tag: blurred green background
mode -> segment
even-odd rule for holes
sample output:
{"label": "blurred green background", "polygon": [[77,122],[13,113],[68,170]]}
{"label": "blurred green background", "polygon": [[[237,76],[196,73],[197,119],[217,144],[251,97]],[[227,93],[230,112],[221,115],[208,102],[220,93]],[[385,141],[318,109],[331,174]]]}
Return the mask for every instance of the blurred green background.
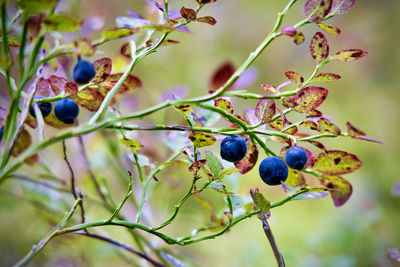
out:
{"label": "blurred green background", "polygon": [[[327,148],[345,150],[357,155],[365,163],[361,169],[344,177],[353,184],[353,195],[343,207],[335,208],[330,197],[320,200],[294,201],[273,210],[270,224],[279,247],[288,266],[320,267],[385,266],[399,266],[388,257],[388,247],[400,247],[400,197],[392,194],[392,188],[400,178],[397,165],[400,161],[398,140],[400,112],[399,71],[400,54],[398,33],[400,2],[395,0],[377,1],[366,0],[358,2],[350,13],[334,18],[328,22],[341,28],[342,32],[338,37],[326,34],[332,54],[340,49],[359,48],[369,51],[368,57],[350,63],[334,62],[327,65],[322,71],[340,74],[343,78],[337,82],[321,85],[329,89],[329,98],[319,109],[344,130],[347,120],[366,132],[369,137],[384,141],[383,145],[350,139],[338,138],[323,141]],[[192,33],[174,33],[171,38],[180,41],[179,45],[164,47],[138,64],[134,73],[142,79],[144,88],[121,101],[120,108],[126,113],[159,103],[162,92],[181,86],[189,88],[188,96],[198,96],[206,94],[213,71],[225,61],[232,61],[235,66],[239,66],[271,30],[277,14],[287,2],[279,0],[236,0],[220,1],[205,7],[200,14],[215,16],[218,23],[214,26],[198,23],[189,26]],[[0,266],[8,266],[18,260],[54,226],[72,203],[71,197],[15,179],[10,179],[0,188]],[[168,247],[174,255],[190,266],[276,266],[274,256],[258,219],[252,218],[238,224],[228,233],[215,239],[183,247],[175,246]],[[70,235],[54,239],[32,262],[30,266],[146,266],[138,258],[105,243],[83,237]],[[313,71],[314,63],[308,51],[308,43],[314,33],[320,29],[314,25],[307,25],[302,29],[307,39],[302,46],[295,46],[287,36],[275,40],[253,64],[258,76],[256,82],[248,88],[252,92],[263,93],[257,84],[266,83],[277,85],[285,80],[284,71],[291,70],[299,72],[306,77]],[[158,176],[160,182],[154,185],[145,214],[153,226],[159,224],[172,213],[173,207],[186,192],[191,180],[190,174],[183,168],[174,168],[165,171]],[[125,167],[133,168],[124,157],[116,158],[109,154],[104,136],[109,139],[116,138],[109,130],[104,134],[91,134],[84,137],[89,157],[96,175],[105,179],[112,189],[114,199],[119,202],[127,186],[117,177],[115,167],[124,175]],[[128,8],[144,15],[149,10],[141,0],[122,0],[118,1],[62,1],[65,10],[84,19],[94,16],[105,17],[105,28],[115,27],[115,17],[126,16]],[[173,236],[182,236],[208,222],[209,217],[194,199],[190,199],[184,206],[174,223],[162,230]],[[229,189],[246,196],[250,188],[257,187],[273,203],[285,197],[281,188],[270,188],[261,182],[256,166],[250,173],[232,179]],[[81,158],[77,140],[69,140],[69,153],[78,178],[78,185],[84,193],[92,193],[93,189]],[[129,135],[144,143],[146,148],[143,152],[159,160],[165,159],[170,150],[157,148],[161,135],[156,133],[141,133]],[[41,154],[56,176],[67,180],[69,175],[62,157],[61,143]],[[117,69],[122,70],[126,63],[119,55],[120,40],[100,47],[104,54],[96,54],[93,59],[108,56],[112,58]],[[136,122],[141,124],[162,123],[175,124],[184,122],[178,119],[178,113],[170,109]],[[106,218],[108,212],[88,200],[85,205],[88,221]],[[292,25],[303,18],[303,1],[299,1],[290,11],[283,25]],[[126,231],[109,227],[96,230],[133,245]],[[211,190],[203,195],[214,201],[219,213],[222,213],[223,198]],[[257,101],[245,100],[233,100],[238,114],[246,107],[255,107]],[[195,1],[170,0],[172,8],[195,6]],[[129,205],[122,210],[129,219],[134,219],[135,210]],[[151,243],[156,247],[165,247],[160,239],[154,238]],[[18,173],[39,173],[41,170],[25,168]],[[271,143],[271,148],[277,153],[282,145]],[[91,114],[83,112],[79,120],[84,121]],[[316,184],[314,177],[306,177],[309,184]],[[48,136],[56,130],[46,129]],[[218,152],[218,144],[211,148]],[[127,152],[120,146],[117,150]]]}

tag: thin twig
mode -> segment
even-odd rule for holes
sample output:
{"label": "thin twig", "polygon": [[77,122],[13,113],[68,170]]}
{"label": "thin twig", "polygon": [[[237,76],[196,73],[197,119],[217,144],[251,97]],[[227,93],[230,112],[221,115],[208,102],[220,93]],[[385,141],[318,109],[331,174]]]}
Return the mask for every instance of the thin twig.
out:
{"label": "thin twig", "polygon": [[126,250],[146,260],[155,266],[160,267],[165,267],[165,265],[154,260],[145,254],[140,252],[125,244],[113,239],[99,235],[91,233],[82,232],[78,232],[74,234],[77,234],[93,238],[104,241],[108,243],[116,246]]}
{"label": "thin twig", "polygon": [[262,213],[259,214],[262,221],[263,229],[268,239],[270,244],[273,251],[279,267],[285,267],[285,263],[282,255],[278,248],[272,232],[270,227],[264,214]]}

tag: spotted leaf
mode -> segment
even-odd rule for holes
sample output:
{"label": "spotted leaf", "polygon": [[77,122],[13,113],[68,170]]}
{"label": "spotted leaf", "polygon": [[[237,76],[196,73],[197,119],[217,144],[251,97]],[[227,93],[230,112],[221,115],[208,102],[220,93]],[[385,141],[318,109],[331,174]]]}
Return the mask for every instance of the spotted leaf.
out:
{"label": "spotted leaf", "polygon": [[112,69],[112,62],[110,58],[102,58],[93,62],[93,64],[95,68],[96,74],[94,78],[92,79],[92,83],[96,84],[99,83],[100,83],[106,80],[108,76],[110,76]]}
{"label": "spotted leaf", "polygon": [[27,130],[23,128],[21,132],[19,133],[13,146],[11,149],[11,153],[10,151],[11,156],[16,157],[23,153],[24,151],[30,147],[32,143],[32,139],[31,134]]}
{"label": "spotted leaf", "polygon": [[331,196],[336,207],[339,207],[345,204],[348,200],[352,194],[352,185],[346,180],[340,177],[336,176],[331,176],[325,175],[319,179],[321,184],[329,189],[333,189],[330,192]]}
{"label": "spotted leaf", "polygon": [[341,31],[338,27],[324,23],[325,22],[320,22],[317,24],[323,31],[324,29],[324,31],[336,36],[340,35]]}
{"label": "spotted leaf", "polygon": [[345,62],[350,61],[357,60],[369,54],[367,53],[369,52],[359,49],[349,49],[345,50],[342,50],[336,53],[333,57],[333,59]]}
{"label": "spotted leaf", "polygon": [[82,90],[81,90],[75,95],[71,95],[70,98],[74,100],[77,104],[93,112],[97,111],[99,108],[104,99],[104,96],[97,88],[87,87]]}
{"label": "spotted leaf", "polygon": [[118,27],[111,29],[103,30],[102,34],[103,40],[103,42],[123,38],[134,34],[140,30],[138,28],[124,27]]}
{"label": "spotted leaf", "polygon": [[328,90],[324,88],[320,87],[310,86],[305,88],[304,88],[297,93],[296,95],[291,98],[292,105],[291,107],[296,111],[302,113],[307,113],[317,108],[323,103],[326,98],[328,94]]}
{"label": "spotted leaf", "polygon": [[[120,87],[116,93],[121,94],[135,91],[140,88],[142,87],[142,83],[140,79],[137,77],[133,75],[128,75],[126,79],[122,85]],[[113,74],[108,76],[105,81],[101,83],[101,88],[100,92],[105,96],[117,83],[119,80],[123,75],[122,73],[116,73],[118,74]]]}
{"label": "spotted leaf", "polygon": [[189,168],[189,171],[193,173],[197,173],[200,169],[206,165],[207,161],[206,159],[201,159],[203,160],[199,160],[192,163]]}
{"label": "spotted leaf", "polygon": [[313,81],[324,82],[330,82],[335,81],[341,79],[341,76],[337,74],[331,73],[318,73],[313,79]]}
{"label": "spotted leaf", "polygon": [[188,21],[192,21],[196,20],[197,15],[195,10],[188,8],[183,7],[180,9],[180,13],[183,18]]}
{"label": "spotted leaf", "polygon": [[310,43],[310,52],[313,58],[316,63],[320,63],[326,59],[329,55],[329,46],[327,40],[324,35],[320,32],[317,32],[313,37]]}
{"label": "spotted leaf", "polygon": [[292,37],[293,41],[296,45],[300,45],[301,44],[305,41],[305,37],[303,33],[301,31],[297,30],[296,34]]}
{"label": "spotted leaf", "polygon": [[289,167],[289,171],[288,176],[285,182],[287,184],[293,187],[295,187],[300,186],[305,184],[305,180],[304,176],[300,171],[290,168]]}
{"label": "spotted leaf", "polygon": [[201,132],[195,132],[191,134],[190,134],[188,138],[191,140],[196,147],[202,147],[209,146],[215,143],[216,142],[216,138],[210,134]]}
{"label": "spotted leaf", "polygon": [[324,153],[319,154],[316,159],[313,166],[313,170],[329,175],[336,175],[345,174],[353,172],[362,166],[362,162],[358,158],[356,155],[343,151],[333,150],[329,150],[328,154]]}
{"label": "spotted leaf", "polygon": [[253,169],[258,159],[258,154],[259,152],[257,146],[255,146],[248,138],[247,143],[247,151],[246,155],[243,159],[239,161],[234,163],[236,168],[240,169],[239,173],[244,174],[248,172],[252,169]]}
{"label": "spotted leaf", "polygon": [[304,79],[302,75],[296,72],[292,71],[287,71],[286,73],[285,71],[285,75],[291,82],[295,83],[300,84],[304,82]]}
{"label": "spotted leaf", "polygon": [[210,16],[202,16],[204,17],[200,17],[196,19],[196,21],[208,24],[213,26],[214,25],[217,23],[216,19],[214,17]]}
{"label": "spotted leaf", "polygon": [[143,148],[143,146],[140,142],[133,140],[131,140],[126,138],[122,138],[118,140],[127,147],[131,149],[133,151],[139,150]]}
{"label": "spotted leaf", "polygon": [[356,0],[333,0],[332,8],[331,9],[330,14],[333,15],[339,15],[344,14],[348,12],[352,9],[356,2]]}
{"label": "spotted leaf", "polygon": [[231,114],[233,114],[233,106],[231,102],[225,99],[221,98],[214,100],[214,106],[222,109]]}
{"label": "spotted leaf", "polygon": [[328,133],[336,135],[340,135],[341,133],[340,129],[335,125],[332,121],[325,117],[322,117],[318,119],[318,131],[321,133]]}

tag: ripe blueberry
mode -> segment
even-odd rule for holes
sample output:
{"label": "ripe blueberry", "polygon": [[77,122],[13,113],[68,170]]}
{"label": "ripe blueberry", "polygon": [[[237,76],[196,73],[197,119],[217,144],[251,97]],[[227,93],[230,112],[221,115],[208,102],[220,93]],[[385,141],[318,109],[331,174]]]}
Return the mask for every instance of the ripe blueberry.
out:
{"label": "ripe blueberry", "polygon": [[73,78],[75,82],[83,84],[88,83],[95,75],[96,74],[94,66],[91,62],[84,60],[79,59],[77,63],[75,65],[73,69]]}
{"label": "ripe blueberry", "polygon": [[79,112],[79,108],[75,101],[71,99],[67,98],[65,98],[55,103],[55,116],[61,121],[67,124],[73,124],[76,117],[78,116]]}
{"label": "ripe blueberry", "polygon": [[262,161],[259,167],[259,172],[260,176],[265,183],[269,185],[278,185],[285,181],[287,179],[288,175],[288,169],[284,161],[280,158],[275,156],[272,156],[267,158]]}
{"label": "ripe blueberry", "polygon": [[[51,112],[52,108],[52,103],[48,102],[49,103],[38,103],[38,106],[41,112],[43,117],[44,117],[48,116]],[[36,118],[35,110],[33,105],[31,105],[29,111],[29,112],[32,116]],[[44,97],[42,97],[37,97],[34,99],[40,99]]]}
{"label": "ripe blueberry", "polygon": [[303,169],[307,162],[307,154],[302,148],[295,146],[294,146],[287,151],[285,158],[286,161],[289,166],[290,167],[294,169],[299,170]]}
{"label": "ripe blueberry", "polygon": [[244,158],[247,152],[247,149],[246,140],[240,137],[240,136],[235,135],[233,136],[229,136],[223,139],[220,146],[220,152],[222,159],[223,159],[230,162],[235,162],[239,161]]}

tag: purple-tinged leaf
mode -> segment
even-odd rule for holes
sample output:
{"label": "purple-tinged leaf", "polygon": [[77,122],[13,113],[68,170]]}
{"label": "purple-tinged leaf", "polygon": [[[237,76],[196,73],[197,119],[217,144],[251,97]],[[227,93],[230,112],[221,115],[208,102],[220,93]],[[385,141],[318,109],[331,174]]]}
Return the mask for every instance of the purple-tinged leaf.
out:
{"label": "purple-tinged leaf", "polygon": [[287,71],[286,73],[285,71],[285,76],[292,82],[294,83],[301,84],[305,81],[304,80],[303,76],[296,72],[292,71]]}
{"label": "purple-tinged leaf", "polygon": [[280,31],[280,33],[290,37],[294,37],[296,35],[297,31],[297,29],[295,27],[291,26],[287,26],[283,27]]}
{"label": "purple-tinged leaf", "polygon": [[214,144],[216,140],[216,138],[210,134],[201,132],[195,132],[191,134],[190,134],[188,138],[192,141],[194,145],[195,145],[199,148],[200,147],[208,146]]}
{"label": "purple-tinged leaf", "polygon": [[357,60],[369,54],[367,53],[369,52],[359,49],[349,49],[345,50],[342,50],[336,53],[333,57],[333,59],[345,62],[350,61]]}
{"label": "purple-tinged leaf", "polygon": [[275,87],[269,84],[265,83],[261,84],[260,85],[261,89],[262,89],[268,92],[275,94],[275,93],[279,92]]}
{"label": "purple-tinged leaf", "polygon": [[66,84],[65,82],[64,89],[65,95],[69,96],[72,95],[76,95],[78,92],[78,87],[76,83],[72,82],[67,82]]}
{"label": "purple-tinged leaf", "polygon": [[355,136],[351,138],[362,140],[376,143],[383,144],[383,142],[378,140],[373,139],[365,136]]}
{"label": "purple-tinged leaf", "polygon": [[310,189],[310,191],[303,193],[294,197],[293,200],[305,200],[320,199],[325,197],[329,195],[329,192],[326,192],[329,190],[325,189],[321,188],[322,189],[316,188],[312,188],[314,189]]}
{"label": "purple-tinged leaf", "polygon": [[265,123],[269,123],[272,118],[275,114],[276,112],[276,108],[275,101],[272,99],[261,99],[258,103],[255,110],[255,114],[259,121]]}
{"label": "purple-tinged leaf", "polygon": [[[121,94],[129,92],[133,92],[142,87],[142,83],[140,79],[137,77],[133,75],[128,75],[126,79],[122,85],[120,87],[116,93]],[[100,84],[101,87],[99,88],[101,93],[105,96],[115,85],[118,81],[123,75],[123,73],[116,73],[118,74],[113,74],[107,77],[105,81]]]}
{"label": "purple-tinged leaf", "polygon": [[320,117],[324,115],[323,114],[321,111],[317,110],[312,110],[308,112],[306,118]]}
{"label": "purple-tinged leaf", "polygon": [[331,191],[330,192],[331,196],[336,207],[339,207],[345,204],[348,200],[352,194],[352,185],[346,180],[340,177],[336,176],[330,176],[326,175],[320,178],[320,182],[321,184],[329,189],[336,189]]}
{"label": "purple-tinged leaf", "polygon": [[100,83],[106,80],[108,76],[110,76],[112,68],[112,60],[109,58],[102,58],[93,62],[93,64],[95,68],[96,74],[94,78],[92,79],[92,83],[97,84],[95,83]]}
{"label": "purple-tinged leaf", "polygon": [[356,2],[356,0],[333,0],[332,7],[330,13],[330,15],[340,15],[344,14],[348,12],[352,9]]}
{"label": "purple-tinged leaf", "polygon": [[208,186],[209,187],[217,191],[217,192],[224,193],[225,193],[224,190],[227,187],[224,184],[217,180],[215,180],[211,182]]}
{"label": "purple-tinged leaf", "polygon": [[245,120],[245,122],[249,125],[254,125],[258,124],[259,120],[256,116],[255,112],[257,111],[253,108],[245,108],[244,111],[243,116]]}
{"label": "purple-tinged leaf", "polygon": [[328,90],[324,88],[320,87],[311,86],[304,88],[298,92],[295,96],[292,97],[290,102],[292,103],[291,109],[292,108],[296,111],[302,113],[308,113],[313,110],[317,108],[323,103],[326,98],[328,94]]}
{"label": "purple-tinged leaf", "polygon": [[[181,42],[174,40],[170,39],[166,39],[162,42],[161,46],[166,46],[179,44]],[[148,47],[152,46],[155,42],[155,40],[154,39],[150,39],[146,42],[146,46]]]}
{"label": "purple-tinged leaf", "polygon": [[88,87],[84,89],[79,91],[76,95],[71,95],[70,98],[74,100],[77,104],[93,112],[97,111],[99,108],[104,99],[104,95],[96,88]]}
{"label": "purple-tinged leaf", "polygon": [[292,38],[294,43],[297,45],[301,45],[305,40],[305,38],[304,34],[300,31],[298,29],[294,37]]}
{"label": "purple-tinged leaf", "polygon": [[317,25],[323,30],[328,33],[332,34],[332,35],[336,36],[340,35],[341,31],[340,28],[337,27],[332,25],[327,24],[323,22],[319,22]]}
{"label": "purple-tinged leaf", "polygon": [[38,96],[51,97],[55,96],[55,95],[52,89],[48,80],[41,77],[38,81],[36,85],[36,90],[35,95]]}
{"label": "purple-tinged leaf", "polygon": [[341,132],[340,130],[332,121],[325,117],[322,117],[317,120],[318,125],[318,131],[321,133],[329,133],[337,136],[341,134]]}
{"label": "purple-tinged leaf", "polygon": [[199,160],[191,164],[189,168],[189,171],[193,173],[197,173],[200,169],[206,165],[207,161],[206,159],[201,159],[203,160]]}
{"label": "purple-tinged leaf", "polygon": [[392,191],[392,195],[396,197],[400,197],[400,181],[399,181],[393,186]]}
{"label": "purple-tinged leaf", "polygon": [[341,76],[337,74],[331,73],[318,73],[313,79],[313,81],[324,82],[330,82],[335,81],[341,79]]}
{"label": "purple-tinged leaf", "polygon": [[183,18],[187,21],[192,21],[196,20],[197,15],[195,10],[188,8],[183,7],[180,9],[180,13]]}
{"label": "purple-tinged leaf", "polygon": [[245,88],[253,84],[257,79],[258,75],[258,71],[254,68],[251,67],[244,72],[240,76],[235,82],[234,84],[234,88],[237,89]]}
{"label": "purple-tinged leaf", "polygon": [[121,55],[125,57],[130,59],[132,56],[130,44],[130,42],[126,42],[121,46],[120,51]]}
{"label": "purple-tinged leaf", "polygon": [[320,63],[326,59],[329,55],[329,46],[327,40],[324,35],[320,32],[317,32],[313,37],[310,43],[310,51],[311,55],[316,63]]}
{"label": "purple-tinged leaf", "polygon": [[208,24],[213,26],[214,25],[217,23],[216,19],[214,17],[210,16],[202,16],[204,17],[200,17],[196,19],[196,21]]}
{"label": "purple-tinged leaf", "polygon": [[225,62],[225,63],[218,67],[218,68],[214,73],[212,77],[210,82],[210,86],[212,90],[210,93],[217,90],[218,89],[224,85],[233,74],[235,72],[235,68],[231,62]]}
{"label": "purple-tinged leaf", "polygon": [[124,28],[124,29],[141,27],[143,26],[152,25],[152,22],[149,21],[140,17],[117,17],[116,20],[117,29],[119,29]]}
{"label": "purple-tinged leaf", "polygon": [[358,169],[362,166],[362,161],[355,155],[348,152],[335,150],[330,150],[332,151],[328,151],[328,154],[324,153],[320,153],[316,159],[313,166],[313,170],[329,175],[338,175],[345,174],[353,172]]}
{"label": "purple-tinged leaf", "polygon": [[289,171],[288,176],[285,182],[288,185],[294,187],[301,186],[305,184],[305,180],[304,176],[300,171],[290,168],[289,167]]}
{"label": "purple-tinged leaf", "polygon": [[221,98],[214,100],[214,106],[222,109],[231,114],[233,114],[233,106],[231,102],[225,99]]}
{"label": "purple-tinged leaf", "polygon": [[323,151],[325,151],[323,152],[327,154],[329,153],[325,146],[320,142],[318,141],[312,140],[307,141],[319,149]]}
{"label": "purple-tinged leaf", "polygon": [[307,18],[310,22],[319,22],[323,20],[329,13],[332,7],[332,0],[308,0],[305,5],[304,8],[304,13],[306,14]]}
{"label": "purple-tinged leaf", "polygon": [[239,173],[244,174],[250,171],[255,165],[258,159],[258,154],[259,152],[257,146],[253,145],[249,137],[247,141],[247,153],[245,157],[241,160],[237,162],[234,164],[236,168],[240,169]]}
{"label": "purple-tinged leaf", "polygon": [[68,81],[64,78],[58,76],[52,75],[47,79],[54,93],[55,94],[57,95],[64,92],[64,87],[67,82]]}
{"label": "purple-tinged leaf", "polygon": [[364,136],[367,134],[361,130],[360,130],[354,126],[349,122],[346,123],[347,131],[348,135],[353,137],[358,136]]}

